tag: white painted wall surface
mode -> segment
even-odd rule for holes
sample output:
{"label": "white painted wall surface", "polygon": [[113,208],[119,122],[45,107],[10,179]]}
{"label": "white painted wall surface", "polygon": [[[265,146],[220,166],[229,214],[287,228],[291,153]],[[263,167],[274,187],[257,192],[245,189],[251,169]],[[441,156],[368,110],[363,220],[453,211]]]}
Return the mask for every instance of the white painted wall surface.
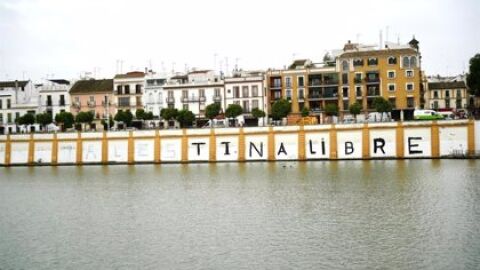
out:
{"label": "white painted wall surface", "polygon": [[101,162],[102,154],[102,142],[100,141],[84,141],[82,144],[82,161],[86,163],[93,162]]}
{"label": "white painted wall surface", "polygon": [[209,138],[207,137],[201,138],[203,137],[197,138],[193,137],[188,139],[188,160],[191,161],[208,161],[209,159]]}
{"label": "white painted wall surface", "polygon": [[307,159],[322,159],[329,158],[330,154],[330,138],[328,132],[318,132],[314,133],[307,133],[305,136],[305,151]]}
{"label": "white painted wall surface", "polygon": [[480,151],[480,120],[478,120],[474,122],[474,133],[475,149],[476,151]]}
{"label": "white painted wall surface", "polygon": [[387,157],[396,157],[396,130],[370,130],[370,144],[369,148],[370,157],[378,158]]}
{"label": "white painted wall surface", "polygon": [[278,134],[276,135],[275,136],[275,156],[276,160],[293,160],[298,159],[298,134]]}
{"label": "white painted wall surface", "polygon": [[161,161],[172,162],[176,162],[181,161],[181,139],[162,139],[160,140],[161,150]]}
{"label": "white painted wall surface", "polygon": [[21,143],[11,143],[11,161],[10,159],[11,164],[24,164],[28,162],[28,149],[29,145],[26,141]]}
{"label": "white painted wall surface", "polygon": [[51,163],[52,151],[52,143],[50,142],[36,142],[34,145],[35,150],[34,153],[34,159],[33,157],[34,162],[41,163]]}
{"label": "white painted wall surface", "polygon": [[154,159],[154,140],[152,139],[143,139],[141,140],[135,140],[134,143],[134,160],[142,162],[143,161],[148,161],[152,162]]}
{"label": "white painted wall surface", "polygon": [[75,163],[76,161],[76,142],[59,142],[58,145],[58,153],[57,155],[58,163]]}
{"label": "white painted wall surface", "polygon": [[5,162],[5,147],[6,147],[5,143],[0,143],[0,164],[4,164]]}
{"label": "white painted wall surface", "polygon": [[465,153],[468,148],[468,135],[467,127],[440,127],[439,130],[440,152],[440,156],[447,156],[452,154],[455,152]]}
{"label": "white painted wall surface", "polygon": [[404,133],[404,157],[431,157],[431,128],[405,128]]}
{"label": "white painted wall surface", "polygon": [[216,159],[219,161],[234,161],[238,160],[239,153],[238,136],[219,136],[221,137],[216,137]]}
{"label": "white painted wall surface", "polygon": [[108,144],[108,160],[111,162],[127,162],[128,160],[128,141],[126,140],[115,140],[113,141],[109,141]]}
{"label": "white painted wall surface", "polygon": [[360,158],[362,157],[362,131],[343,131],[341,132],[337,132],[337,157],[341,159],[345,159]]}
{"label": "white painted wall surface", "polygon": [[245,156],[246,160],[267,160],[268,156],[268,136],[266,135],[246,135],[245,138]]}

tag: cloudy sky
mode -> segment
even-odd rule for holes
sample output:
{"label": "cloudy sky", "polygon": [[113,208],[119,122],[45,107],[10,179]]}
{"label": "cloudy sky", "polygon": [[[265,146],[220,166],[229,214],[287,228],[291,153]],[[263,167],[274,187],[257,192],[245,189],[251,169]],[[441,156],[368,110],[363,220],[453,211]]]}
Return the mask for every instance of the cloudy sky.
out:
{"label": "cloudy sky", "polygon": [[294,57],[320,60],[327,50],[342,48],[347,40],[370,44],[378,43],[381,29],[384,37],[392,41],[408,42],[414,35],[420,42],[424,68],[428,74],[458,74],[467,69],[469,58],[480,51],[480,0],[340,0],[327,2],[303,0],[289,1],[269,1],[247,0],[238,1],[202,0],[129,1],[109,0],[0,0],[0,80],[30,78],[34,80],[49,77],[72,79],[85,72],[91,72],[98,77],[110,77],[122,68],[123,72],[151,67],[155,70],[182,71],[187,67],[209,68],[220,67],[232,69],[237,64],[242,69],[265,69],[271,67],[280,68],[288,64]]}

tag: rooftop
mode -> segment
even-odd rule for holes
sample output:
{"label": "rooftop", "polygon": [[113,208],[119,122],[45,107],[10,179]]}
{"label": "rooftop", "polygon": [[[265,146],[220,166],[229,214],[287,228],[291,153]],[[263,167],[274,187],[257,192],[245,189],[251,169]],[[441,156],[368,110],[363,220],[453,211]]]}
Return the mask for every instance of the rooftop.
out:
{"label": "rooftop", "polygon": [[95,80],[91,79],[93,80],[81,80],[76,82],[72,87],[70,91],[71,94],[75,94],[96,93],[102,92],[107,93],[113,93],[113,80],[111,79]]}
{"label": "rooftop", "polygon": [[17,84],[17,87],[25,87],[28,83],[30,81],[0,81],[0,89],[5,88],[15,88]]}
{"label": "rooftop", "polygon": [[464,81],[453,81],[449,82],[430,82],[428,83],[428,87],[430,90],[437,89],[453,89],[466,88],[466,85]]}
{"label": "rooftop", "polygon": [[140,71],[131,71],[133,72],[128,72],[124,74],[119,74],[115,75],[114,79],[119,79],[136,78],[143,78],[145,77],[145,73]]}

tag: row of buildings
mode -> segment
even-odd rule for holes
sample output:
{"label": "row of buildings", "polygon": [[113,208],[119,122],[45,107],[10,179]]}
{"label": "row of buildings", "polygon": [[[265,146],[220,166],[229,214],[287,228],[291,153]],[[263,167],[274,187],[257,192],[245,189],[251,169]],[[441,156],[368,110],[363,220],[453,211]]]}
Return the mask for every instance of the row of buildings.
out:
{"label": "row of buildings", "polygon": [[291,120],[298,119],[303,108],[308,108],[311,115],[318,117],[321,122],[325,116],[325,105],[332,103],[337,105],[340,118],[349,114],[349,106],[355,102],[361,103],[365,113],[374,110],[373,100],[380,96],[390,101],[394,109],[429,108],[439,110],[451,110],[466,109],[473,100],[469,96],[464,78],[447,78],[427,77],[422,68],[422,60],[419,48],[419,42],[414,38],[407,44],[386,43],[382,48],[347,42],[342,49],[334,51],[319,63],[308,59],[295,60],[290,66],[279,69],[269,69],[265,71],[247,71],[235,70],[232,75],[227,77],[212,70],[203,70],[193,69],[188,72],[165,75],[148,70],[118,74],[111,79],[84,79],[75,81],[59,80],[47,80],[36,85],[29,81],[14,81],[0,82],[0,125],[12,125],[18,117],[26,113],[48,112],[54,115],[63,111],[69,111],[75,114],[81,111],[92,111],[97,119],[104,119],[120,110],[131,110],[134,114],[137,109],[143,109],[159,116],[162,108],[190,109],[198,118],[203,118],[206,106],[213,103],[219,103],[224,110],[231,104],[238,104],[243,108],[245,117],[250,118],[252,109],[257,108],[269,113],[272,104],[279,99],[288,99],[292,106]]}

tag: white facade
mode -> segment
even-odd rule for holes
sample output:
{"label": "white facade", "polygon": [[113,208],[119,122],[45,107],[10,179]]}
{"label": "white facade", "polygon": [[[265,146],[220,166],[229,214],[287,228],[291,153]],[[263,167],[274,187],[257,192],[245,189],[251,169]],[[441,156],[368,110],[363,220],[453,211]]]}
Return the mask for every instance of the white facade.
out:
{"label": "white facade", "polygon": [[252,109],[257,108],[265,112],[267,107],[266,101],[267,102],[265,94],[265,82],[263,73],[244,73],[230,78],[225,78],[225,99],[226,107],[231,104],[237,104],[241,106],[245,115],[250,117]]}
{"label": "white facade", "polygon": [[38,113],[38,101],[39,97],[38,92],[31,81],[5,81],[0,83],[0,126],[4,127],[6,133],[16,132],[15,119],[22,116],[27,113]]}
{"label": "white facade", "polygon": [[71,85],[69,81],[63,80],[46,80],[43,84],[38,87],[39,95],[39,113],[50,113],[53,117],[57,114],[61,112],[69,112],[71,103],[69,92]]}
{"label": "white facade", "polygon": [[143,99],[145,106],[145,111],[152,112],[154,116],[160,116],[160,112],[164,106],[165,102],[164,97],[163,85],[165,84],[167,79],[165,75],[161,75],[153,73],[148,73],[145,78],[145,89]]}
{"label": "white facade", "polygon": [[135,115],[137,109],[144,109],[144,103],[143,99],[145,83],[145,73],[141,72],[129,72],[125,74],[119,74],[115,76],[113,81],[114,87],[114,91],[113,104],[116,108],[115,113],[120,110],[124,111],[129,110]]}
{"label": "white facade", "polygon": [[225,105],[224,96],[224,83],[219,77],[215,75],[213,71],[205,70],[207,71],[193,71],[185,75],[178,75],[171,78],[164,87],[164,95],[166,107],[175,108],[179,110],[186,109],[191,111],[198,117],[205,117],[205,107],[213,103],[219,103],[224,111]]}

